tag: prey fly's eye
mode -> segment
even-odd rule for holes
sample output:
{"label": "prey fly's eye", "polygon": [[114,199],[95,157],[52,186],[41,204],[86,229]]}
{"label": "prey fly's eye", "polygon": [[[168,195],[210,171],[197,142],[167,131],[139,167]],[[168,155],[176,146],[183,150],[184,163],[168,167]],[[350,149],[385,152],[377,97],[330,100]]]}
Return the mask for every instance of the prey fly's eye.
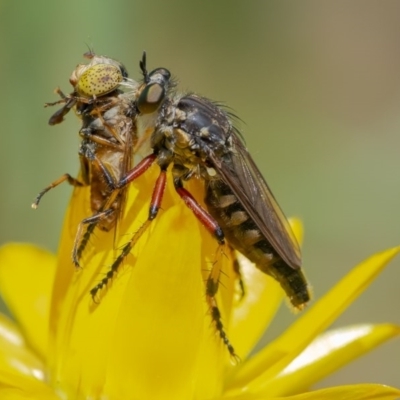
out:
{"label": "prey fly's eye", "polygon": [[122,69],[115,65],[105,64],[96,64],[89,68],[84,72],[82,74],[74,85],[78,94],[85,97],[102,96],[111,92],[117,88],[124,78],[125,69]]}

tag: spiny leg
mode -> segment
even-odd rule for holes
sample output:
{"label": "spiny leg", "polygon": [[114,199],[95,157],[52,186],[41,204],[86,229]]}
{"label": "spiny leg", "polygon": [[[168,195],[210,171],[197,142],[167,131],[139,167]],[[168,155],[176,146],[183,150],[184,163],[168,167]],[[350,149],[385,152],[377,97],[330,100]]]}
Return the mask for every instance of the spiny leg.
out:
{"label": "spiny leg", "polygon": [[67,173],[66,173],[59,178],[53,182],[39,193],[35,199],[31,206],[31,207],[36,210],[39,205],[40,201],[44,194],[45,194],[50,190],[54,188],[65,181],[68,181],[69,184],[76,187],[77,186],[85,186],[85,184],[81,182]]}
{"label": "spiny leg", "polygon": [[[213,264],[212,268],[206,282],[206,300],[209,307],[212,320],[220,337],[226,346],[231,356],[236,362],[239,360],[224,328],[222,321],[222,317],[217,303],[216,296],[219,286],[221,270],[221,263],[218,262]],[[205,210],[204,210],[191,194],[184,188],[181,179],[175,179],[174,183],[176,191],[183,200],[189,209],[193,212],[196,217],[217,240],[220,245],[224,245],[225,243],[223,230],[222,229],[214,218]]]}
{"label": "spiny leg", "polygon": [[[109,170],[99,158],[89,148],[85,149],[86,157],[90,162],[95,163],[102,172],[103,178],[107,184],[110,194],[100,208],[97,213],[82,221],[78,228],[78,229],[74,243],[74,248],[72,253],[73,263],[79,268],[79,261],[89,241],[90,237],[98,223],[116,210],[112,207],[114,202],[122,188],[135,179],[147,170],[155,160],[155,156],[151,155],[142,160],[139,164],[126,175],[120,182],[116,183],[113,176]],[[88,226],[84,234],[82,235],[84,225],[88,225]],[[124,181],[129,178],[132,179],[127,182]],[[123,180],[124,184],[120,184]]]}
{"label": "spiny leg", "polygon": [[128,255],[134,246],[149,226],[152,220],[147,220],[132,237],[128,243],[124,245],[120,254],[119,255],[110,267],[103,279],[94,287],[90,290],[90,294],[96,303],[96,297],[98,292],[109,283],[109,281],[113,279],[123,261]]}
{"label": "spiny leg", "polygon": [[[103,177],[109,189],[109,195],[96,213],[89,217],[84,219],[79,223],[72,252],[72,261],[76,267],[80,267],[79,260],[83,253],[96,226],[103,220],[113,212],[116,211],[112,207],[114,201],[118,195],[119,191],[116,187],[114,179],[110,171],[98,157],[87,147],[85,150],[86,157],[83,157],[84,161],[88,161],[97,165],[97,166],[102,172]],[[83,235],[83,226],[87,226],[88,227]],[[84,170],[83,166],[81,170]]]}
{"label": "spiny leg", "polygon": [[218,291],[219,283],[219,278],[222,271],[219,265],[221,263],[215,263],[212,268],[209,276],[206,282],[206,300],[210,310],[210,314],[213,322],[218,333],[223,342],[227,348],[231,356],[236,362],[239,361],[239,357],[236,354],[233,346],[229,340],[228,336],[225,330],[222,322],[222,318],[220,310],[217,303],[216,296]]}
{"label": "spiny leg", "polygon": [[[74,243],[72,254],[72,259],[74,264],[78,269],[80,266],[79,261],[86,246],[89,241],[90,237],[98,223],[109,215],[115,211],[110,208],[103,211],[97,213],[89,217],[84,219],[79,223],[77,231],[75,238]],[[84,234],[82,233],[84,228],[87,224],[87,228]]]}
{"label": "spiny leg", "polygon": [[[120,254],[119,255],[110,267],[105,277],[94,287],[89,291],[94,301],[98,292],[107,285],[117,272],[120,266],[140,238],[150,225],[151,221],[155,218],[161,205],[162,200],[166,184],[166,170],[162,169],[154,187],[149,210],[149,215],[147,220],[131,238],[129,242],[124,245]],[[152,154],[145,158],[134,168],[118,183],[117,188],[119,190],[133,181],[141,175],[153,164],[156,159],[156,155]]]}
{"label": "spiny leg", "polygon": [[94,229],[103,218],[110,214],[109,211],[114,201],[117,197],[121,189],[122,189],[127,185],[145,172],[151,166],[155,159],[153,154],[145,158],[123,178],[116,184],[110,172],[107,168],[95,154],[90,153],[93,160],[99,166],[103,173],[104,178],[110,190],[110,195],[102,206],[99,211],[100,213],[105,212],[104,216],[98,219],[94,218],[91,222],[81,240],[79,238],[79,230],[78,232],[74,247],[78,250],[72,254],[78,258],[73,260],[75,265],[79,264],[79,260],[85,248]]}
{"label": "spiny leg", "polygon": [[[105,180],[111,191],[110,195],[100,209],[99,212],[90,217],[85,219],[79,224],[74,243],[74,246],[72,254],[73,262],[79,268],[79,261],[84,251],[95,228],[102,220],[116,210],[110,208],[118,195],[120,190],[130,182],[130,181],[124,185],[116,184],[110,172],[95,154],[91,153],[91,156],[101,169]],[[148,169],[156,158],[152,155],[143,160],[132,170],[128,174],[130,179],[134,180]],[[88,225],[84,234],[82,234],[84,225]],[[133,172],[137,172],[134,176]]]}

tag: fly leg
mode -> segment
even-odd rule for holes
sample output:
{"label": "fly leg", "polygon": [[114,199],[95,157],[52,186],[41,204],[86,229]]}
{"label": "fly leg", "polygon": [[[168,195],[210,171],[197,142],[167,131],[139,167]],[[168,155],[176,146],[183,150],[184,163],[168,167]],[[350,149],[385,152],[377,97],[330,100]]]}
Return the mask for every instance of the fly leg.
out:
{"label": "fly leg", "polygon": [[50,190],[54,188],[59,185],[65,181],[66,181],[71,185],[76,187],[80,187],[85,186],[85,183],[83,183],[78,180],[70,175],[70,174],[66,173],[59,178],[53,182],[39,193],[35,199],[31,206],[33,209],[37,209],[39,205],[40,201],[44,194],[45,194]]}
{"label": "fly leg", "polygon": [[103,114],[109,110],[117,104],[119,99],[113,98],[111,99],[107,99],[102,105],[98,99],[94,99],[93,101],[96,107],[92,110],[90,114],[98,118],[101,122],[105,130],[107,129],[108,133],[109,133],[116,139],[119,144],[125,143],[120,136],[118,130],[113,127],[112,124],[107,123],[103,115]]}
{"label": "fly leg", "polygon": [[[84,219],[79,223],[77,232],[75,238],[72,253],[72,261],[77,268],[80,267],[79,261],[89,241],[91,235],[98,224],[112,213],[115,209],[111,207],[119,193],[116,189],[115,180],[112,174],[109,170],[90,148],[89,146],[84,146],[81,150],[81,170],[84,177],[87,176],[88,165],[89,163],[96,164],[99,169],[101,170],[103,178],[106,183],[109,190],[109,195],[105,201],[95,214],[89,217]],[[84,227],[87,226],[85,233],[84,231]]]}
{"label": "fly leg", "polygon": [[96,143],[109,148],[114,149],[117,151],[121,151],[123,150],[122,146],[107,139],[92,133],[92,129],[90,128],[84,128],[80,130],[79,134],[85,139],[86,139],[91,142]]}
{"label": "fly leg", "polygon": [[[226,346],[231,356],[237,361],[238,359],[233,346],[230,342],[222,322],[222,318],[220,310],[217,303],[216,297],[218,290],[220,281],[221,267],[221,263],[215,263],[212,267],[206,283],[206,300],[209,307],[212,320],[220,337]],[[183,200],[188,208],[193,212],[196,217],[217,240],[220,245],[224,245],[225,243],[224,234],[222,229],[214,218],[206,211],[200,205],[190,193],[183,186],[181,179],[177,178],[174,180],[175,190]]]}
{"label": "fly leg", "polygon": [[60,123],[63,121],[64,117],[75,105],[77,101],[76,97],[67,96],[63,93],[59,87],[57,87],[55,91],[55,93],[59,95],[61,99],[55,102],[49,103],[45,103],[45,107],[52,106],[63,103],[65,103],[65,104],[61,109],[57,111],[50,117],[49,122],[50,125],[55,125]]}
{"label": "fly leg", "polygon": [[96,98],[90,99],[83,97],[76,96],[76,93],[72,93],[71,95],[65,95],[58,86],[55,90],[55,93],[58,94],[61,98],[60,100],[53,102],[45,103],[45,107],[47,107],[65,103],[63,107],[57,111],[50,117],[49,122],[50,125],[55,125],[61,123],[64,119],[65,115],[75,106],[78,101],[85,104],[90,104],[97,100]]}
{"label": "fly leg", "polygon": [[239,287],[239,299],[242,300],[246,294],[245,285],[243,280],[243,276],[240,268],[240,264],[237,256],[233,247],[229,246],[230,254],[233,261],[233,270],[235,273],[237,278],[237,282]]}
{"label": "fly leg", "polygon": [[[152,198],[149,210],[149,215],[147,220],[131,238],[129,242],[122,247],[122,251],[110,267],[105,277],[94,287],[89,291],[94,300],[99,291],[108,284],[108,283],[114,276],[117,272],[120,266],[132,249],[136,243],[147,229],[152,221],[156,216],[161,205],[162,200],[166,183],[166,169],[161,169],[160,174],[153,190]],[[126,174],[116,186],[116,192],[125,186],[132,182],[144,173],[153,164],[157,157],[155,154],[151,154],[143,159],[139,164]]]}
{"label": "fly leg", "polygon": [[[86,246],[89,241],[90,237],[98,223],[115,211],[111,208],[99,212],[89,217],[84,219],[79,223],[78,228],[74,242],[72,254],[72,259],[75,267],[79,268],[80,266],[79,261]],[[87,224],[87,228],[84,234],[83,229]]]}

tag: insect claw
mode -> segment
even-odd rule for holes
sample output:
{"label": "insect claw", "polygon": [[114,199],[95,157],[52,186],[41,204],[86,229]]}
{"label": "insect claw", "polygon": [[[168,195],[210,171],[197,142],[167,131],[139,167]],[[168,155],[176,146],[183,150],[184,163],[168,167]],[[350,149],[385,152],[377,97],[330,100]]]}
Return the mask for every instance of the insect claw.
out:
{"label": "insect claw", "polygon": [[241,358],[235,353],[233,348],[232,346],[228,346],[228,350],[230,353],[230,361],[233,366],[236,366],[242,362]]}

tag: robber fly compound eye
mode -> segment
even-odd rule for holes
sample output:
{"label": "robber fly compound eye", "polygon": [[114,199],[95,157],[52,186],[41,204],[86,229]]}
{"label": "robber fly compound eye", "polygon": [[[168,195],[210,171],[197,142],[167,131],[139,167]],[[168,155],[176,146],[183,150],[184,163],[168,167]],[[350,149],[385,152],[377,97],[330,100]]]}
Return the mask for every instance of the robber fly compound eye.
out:
{"label": "robber fly compound eye", "polygon": [[157,111],[160,106],[166,97],[168,86],[170,80],[171,74],[167,69],[163,68],[159,68],[149,73],[147,77],[147,81],[144,86],[138,98],[136,103],[139,111],[143,114],[149,114]]}

